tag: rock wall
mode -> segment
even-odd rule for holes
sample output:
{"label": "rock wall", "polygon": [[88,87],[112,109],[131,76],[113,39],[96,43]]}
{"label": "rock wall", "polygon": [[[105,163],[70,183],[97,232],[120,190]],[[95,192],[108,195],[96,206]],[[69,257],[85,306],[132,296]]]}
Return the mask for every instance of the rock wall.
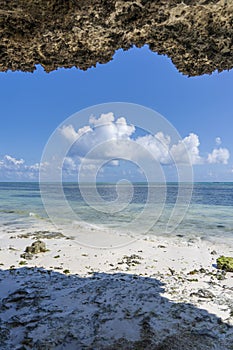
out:
{"label": "rock wall", "polygon": [[187,75],[192,76],[233,68],[233,0],[125,0],[0,0],[0,71],[17,70],[32,72],[37,64],[41,64],[47,73],[60,67],[76,67],[84,70],[99,63],[105,63],[111,60],[116,50],[120,48],[126,50],[135,45],[139,48],[147,43],[152,51],[169,56],[180,72]]}

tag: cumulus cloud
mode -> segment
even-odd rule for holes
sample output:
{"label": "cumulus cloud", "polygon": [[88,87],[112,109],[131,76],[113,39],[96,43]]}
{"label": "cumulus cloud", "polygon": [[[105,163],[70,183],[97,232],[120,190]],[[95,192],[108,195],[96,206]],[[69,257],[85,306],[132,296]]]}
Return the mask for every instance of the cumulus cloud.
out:
{"label": "cumulus cloud", "polygon": [[[26,164],[24,159],[17,159],[9,155],[5,155],[1,160],[0,158],[0,178],[6,180],[4,179],[11,180],[38,180],[39,169],[40,167],[40,163],[36,163],[31,165]],[[41,169],[46,168],[46,164],[41,165]]]}
{"label": "cumulus cloud", "polygon": [[[99,118],[91,117],[88,125],[76,131],[71,125],[63,126],[60,133],[68,140],[72,140],[73,145],[70,150],[69,156],[81,160],[85,157],[87,163],[87,158],[100,159],[108,159],[123,155],[129,159],[135,160],[145,156],[145,150],[151,153],[156,160],[162,164],[167,165],[178,163],[180,164],[189,162],[194,165],[206,162],[199,154],[199,148],[200,144],[198,136],[192,132],[186,137],[175,144],[172,144],[170,135],[166,135],[161,131],[154,135],[148,134],[141,136],[136,136],[136,129],[134,125],[129,125],[123,116],[115,120],[113,113],[106,114],[102,114]],[[99,147],[99,152],[87,153],[97,146],[111,140],[116,143],[111,143],[111,147]],[[141,153],[139,148],[132,144],[132,140],[141,146]],[[122,140],[130,142],[121,142]]]}
{"label": "cumulus cloud", "polygon": [[76,132],[73,126],[71,125],[66,125],[68,126],[64,126],[60,129],[61,135],[62,135],[72,143],[79,139],[79,137],[80,137],[86,133],[93,130],[89,127],[91,126],[85,126],[82,128],[81,128]]}
{"label": "cumulus cloud", "polygon": [[63,164],[63,171],[65,171],[67,175],[73,174],[71,173],[78,170],[78,166],[75,161],[75,160],[70,157],[65,157]]}
{"label": "cumulus cloud", "polygon": [[167,164],[171,162],[171,159],[169,151],[170,141],[170,137],[165,135],[161,132],[156,133],[158,134],[152,135],[151,134],[136,138],[135,141],[145,149],[149,151],[153,155],[156,160],[162,164]]}
{"label": "cumulus cloud", "polygon": [[[153,135],[148,133],[142,136],[138,131],[134,125],[128,123],[125,117],[116,118],[112,112],[100,115],[99,119],[91,115],[88,125],[82,127],[76,130],[73,125],[64,125],[59,130],[61,141],[68,142],[69,147],[69,151],[63,162],[62,170],[64,176],[77,176],[81,165],[83,170],[90,174],[100,170],[100,164],[107,164],[108,168],[113,171],[117,171],[120,167],[119,159],[127,159],[137,163],[142,160],[150,162],[152,158],[162,165],[187,164],[197,165],[200,164],[227,164],[230,157],[228,149],[219,147],[222,141],[220,137],[216,137],[215,141],[217,146],[205,157],[200,154],[200,143],[198,135],[191,133],[181,140],[174,142],[171,137],[173,135],[166,135],[162,130]],[[9,155],[5,155],[0,161],[0,177],[6,179],[38,180],[39,168],[46,170],[50,169],[52,173],[61,169],[55,164],[43,164],[37,163],[30,165],[26,164],[24,159],[17,159]]]}
{"label": "cumulus cloud", "polygon": [[[124,117],[120,117],[115,122],[113,113],[106,114],[102,114],[98,120],[92,116],[89,121],[90,125],[83,127],[76,131],[72,125],[67,125],[63,126],[60,130],[61,135],[65,137],[72,145],[69,152],[69,156],[75,157],[73,156],[83,157],[92,149],[97,145],[99,145],[107,140],[129,140],[131,135],[135,132],[135,127],[132,125],[128,125]],[[110,152],[106,149],[106,153]]]}
{"label": "cumulus cloud", "polygon": [[[90,171],[96,171],[97,159],[108,160],[123,156],[127,159],[135,161],[145,157],[145,151],[150,152],[153,156],[153,158],[163,165],[182,164],[192,163],[192,165],[209,164],[227,164],[230,156],[229,151],[225,148],[214,149],[206,158],[200,155],[200,143],[198,135],[192,133],[176,143],[172,143],[170,135],[166,135],[161,131],[154,135],[148,134],[141,136],[137,136],[135,125],[129,125],[124,117],[115,119],[114,114],[110,112],[102,115],[98,118],[91,116],[89,120],[89,124],[76,131],[71,125],[63,126],[61,133],[66,139],[72,141],[73,144],[68,155],[71,159],[75,159],[76,166],[70,160],[70,168],[77,172],[79,164],[85,159],[85,163],[83,163],[83,169]],[[111,166],[118,165],[118,160],[113,160],[108,164]],[[222,143],[221,138],[217,137],[215,141],[218,146]],[[115,141],[108,145],[104,142],[111,141]],[[136,147],[134,142],[142,148]],[[97,147],[103,143],[104,147]],[[95,148],[95,152],[89,152]]]}
{"label": "cumulus cloud", "polygon": [[217,148],[219,149],[215,149],[210,153],[208,155],[207,162],[211,164],[228,164],[228,159],[229,161],[230,154],[228,150],[229,149],[223,148]]}
{"label": "cumulus cloud", "polygon": [[226,148],[219,147],[222,143],[222,141],[220,137],[216,137],[215,141],[217,148],[214,148],[210,154],[209,152],[207,159],[207,163],[212,164],[228,164],[228,161],[230,157],[230,153],[228,149]]}
{"label": "cumulus cloud", "polygon": [[5,155],[3,159],[3,160],[0,161],[0,168],[3,167],[4,167],[9,170],[12,169],[20,169],[23,165],[26,162],[22,159],[17,159],[9,155]]}
{"label": "cumulus cloud", "polygon": [[[192,165],[201,164],[205,161],[203,159],[199,154],[199,148],[200,144],[198,136],[196,134],[190,133],[189,136],[185,137],[184,139],[179,141],[178,144],[173,145],[171,148],[171,153],[173,158],[176,163],[187,163],[190,159],[190,161]],[[189,157],[189,160],[186,158]]]}
{"label": "cumulus cloud", "polygon": [[[98,158],[107,159],[119,157],[123,155],[127,158],[137,159],[140,158],[139,148],[135,149],[135,145],[132,144],[133,136],[136,130],[134,125],[129,125],[124,117],[121,117],[115,120],[113,113],[109,113],[103,114],[98,119],[92,116],[89,121],[90,125],[75,131],[72,125],[63,126],[60,133],[68,140],[76,141],[71,148],[69,154],[73,158],[77,157],[81,160],[85,157],[91,157],[91,153],[87,156],[88,152],[98,146],[108,141],[112,141],[110,147],[99,147],[99,152],[92,152],[92,156],[94,155]],[[135,141],[144,148],[152,153],[155,158],[162,163],[167,163],[169,156],[169,146],[170,140],[169,136],[165,136],[161,131],[155,135],[146,135],[142,137],[138,137],[133,141]],[[118,165],[116,159],[111,165]]]}
{"label": "cumulus cloud", "polygon": [[222,142],[220,137],[216,137],[215,141],[217,146],[221,145]]}

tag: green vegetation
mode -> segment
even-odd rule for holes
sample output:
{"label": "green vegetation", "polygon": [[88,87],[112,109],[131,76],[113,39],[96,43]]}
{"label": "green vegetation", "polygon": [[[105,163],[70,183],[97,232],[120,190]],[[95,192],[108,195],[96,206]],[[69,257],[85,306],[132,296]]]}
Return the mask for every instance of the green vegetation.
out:
{"label": "green vegetation", "polygon": [[227,272],[233,272],[233,257],[228,257],[222,256],[217,259],[217,268],[223,270]]}

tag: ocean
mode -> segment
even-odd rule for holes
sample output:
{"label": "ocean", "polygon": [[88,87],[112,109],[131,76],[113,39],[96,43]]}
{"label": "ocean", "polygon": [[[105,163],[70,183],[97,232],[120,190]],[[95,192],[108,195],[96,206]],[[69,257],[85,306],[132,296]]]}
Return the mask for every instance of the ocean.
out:
{"label": "ocean", "polygon": [[[199,237],[203,239],[226,241],[233,239],[233,183],[193,183],[192,195],[190,204],[184,201],[177,211],[181,215],[178,219],[174,216],[175,225],[167,231],[169,219],[173,212],[177,197],[179,187],[178,183],[157,184],[153,185],[151,200],[146,210],[144,210],[150,189],[147,184],[135,183],[129,192],[126,185],[120,186],[120,194],[124,199],[119,207],[115,206],[118,195],[114,184],[101,183],[96,185],[96,193],[93,185],[85,184],[85,192],[90,204],[82,197],[82,190],[76,183],[64,183],[62,188],[64,192],[64,198],[60,198],[56,184],[43,185],[43,201],[42,201],[39,183],[25,182],[1,182],[0,187],[0,233],[2,237],[33,230],[53,231],[58,229],[62,230],[69,226],[69,231],[72,235],[72,227],[76,230],[90,230],[98,235],[101,230],[119,232],[126,232],[134,235],[138,233],[151,236],[160,235],[174,235],[186,238]],[[190,185],[186,183],[186,189],[190,192]],[[50,214],[46,212],[45,207]]]}

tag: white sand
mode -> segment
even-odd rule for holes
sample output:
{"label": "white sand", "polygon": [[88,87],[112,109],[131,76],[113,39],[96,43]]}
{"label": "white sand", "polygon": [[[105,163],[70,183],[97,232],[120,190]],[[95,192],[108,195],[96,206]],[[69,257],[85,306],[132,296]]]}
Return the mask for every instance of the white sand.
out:
{"label": "white sand", "polygon": [[[1,349],[24,349],[40,349],[138,349],[157,349],[163,345],[163,349],[232,349],[233,339],[233,273],[224,274],[216,269],[216,258],[222,255],[233,256],[233,247],[218,243],[211,243],[197,238],[187,241],[183,238],[173,237],[144,238],[124,247],[112,249],[97,249],[81,246],[73,240],[64,238],[42,239],[49,251],[35,255],[31,261],[20,258],[26,246],[31,245],[35,238],[20,238],[14,235],[15,238],[4,237],[1,243],[0,260],[1,265],[0,282],[0,297],[2,301],[1,322],[2,342]],[[69,270],[69,274],[64,274],[64,270]],[[21,266],[23,260],[27,264]]]}

